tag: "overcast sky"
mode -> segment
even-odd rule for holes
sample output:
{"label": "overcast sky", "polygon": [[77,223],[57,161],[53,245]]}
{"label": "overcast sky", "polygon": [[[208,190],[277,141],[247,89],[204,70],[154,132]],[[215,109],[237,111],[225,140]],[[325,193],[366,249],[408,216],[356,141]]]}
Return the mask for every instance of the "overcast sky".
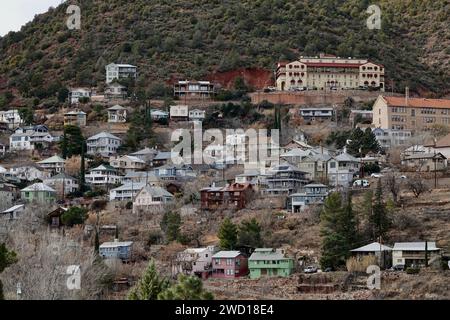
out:
{"label": "overcast sky", "polygon": [[0,37],[6,34],[10,31],[18,31],[25,24],[33,19],[35,14],[43,13],[47,11],[50,6],[56,7],[58,5],[63,1],[60,0],[0,0]]}

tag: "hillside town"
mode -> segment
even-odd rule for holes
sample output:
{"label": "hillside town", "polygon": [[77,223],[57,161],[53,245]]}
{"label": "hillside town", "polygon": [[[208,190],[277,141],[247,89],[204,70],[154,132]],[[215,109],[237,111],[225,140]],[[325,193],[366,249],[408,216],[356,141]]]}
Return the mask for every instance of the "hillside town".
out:
{"label": "hillside town", "polygon": [[[149,300],[178,298],[176,288],[191,279],[199,282],[202,291],[194,299],[260,300],[265,299],[301,300],[314,299],[352,300],[387,299],[449,299],[450,254],[450,97],[432,96],[406,86],[395,86],[389,77],[390,62],[318,52],[312,56],[299,55],[290,61],[279,61],[269,70],[270,80],[256,86],[249,76],[237,74],[231,79],[187,78],[182,75],[160,80],[159,97],[153,98],[137,89],[143,66],[121,59],[103,62],[103,80],[90,86],[68,85],[58,91],[52,104],[39,99],[31,106],[25,105],[16,92],[0,91],[5,97],[12,95],[0,112],[0,244],[15,257],[0,272],[4,299],[56,299]],[[73,290],[64,289],[67,266],[79,267],[82,286]],[[149,276],[161,286],[152,298],[142,292]],[[367,282],[372,274],[379,276],[379,286]]]}

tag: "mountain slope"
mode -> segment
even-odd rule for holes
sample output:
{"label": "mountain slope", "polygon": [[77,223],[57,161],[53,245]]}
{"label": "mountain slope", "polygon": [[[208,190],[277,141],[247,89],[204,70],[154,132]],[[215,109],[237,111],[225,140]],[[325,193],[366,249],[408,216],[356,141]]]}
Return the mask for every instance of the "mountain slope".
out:
{"label": "mountain slope", "polygon": [[278,60],[291,60],[300,55],[317,55],[322,52],[344,56],[367,57],[386,66],[388,87],[394,81],[395,90],[401,90],[408,84],[414,92],[442,95],[449,92],[450,68],[450,31],[447,26],[450,19],[450,5],[447,0],[381,0],[382,30],[367,30],[366,19],[370,16],[365,12],[372,1],[363,0],[199,0],[194,2],[186,0],[134,0],[87,0],[79,2],[82,12],[82,30],[70,31],[65,27],[67,3],[37,17],[19,32],[9,34],[0,40],[0,89],[13,89],[15,93],[26,97],[37,96],[42,99],[52,97],[61,85],[94,85],[104,81],[104,66],[111,62],[124,62],[138,65],[140,73],[139,88],[155,81],[163,82],[177,77],[200,79],[218,71],[227,71],[245,67],[257,67],[271,70]]}

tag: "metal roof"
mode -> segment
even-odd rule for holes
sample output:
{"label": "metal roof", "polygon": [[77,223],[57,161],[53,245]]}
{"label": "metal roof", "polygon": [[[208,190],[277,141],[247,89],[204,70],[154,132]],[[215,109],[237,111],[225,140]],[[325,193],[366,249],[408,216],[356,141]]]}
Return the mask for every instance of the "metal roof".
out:
{"label": "metal roof", "polygon": [[221,251],[217,253],[211,258],[235,258],[242,254],[241,253],[240,251]]}
{"label": "metal roof", "polygon": [[[353,252],[374,252],[387,251],[391,251],[392,249],[392,248],[381,244],[377,242],[373,242],[373,243],[351,250]],[[380,249],[381,246],[381,251]]]}
{"label": "metal roof", "polygon": [[[394,244],[394,246],[393,250],[396,251],[425,251],[425,242],[399,242]],[[428,242],[428,245],[427,250],[430,251],[436,251],[441,249],[437,248],[435,242]]]}

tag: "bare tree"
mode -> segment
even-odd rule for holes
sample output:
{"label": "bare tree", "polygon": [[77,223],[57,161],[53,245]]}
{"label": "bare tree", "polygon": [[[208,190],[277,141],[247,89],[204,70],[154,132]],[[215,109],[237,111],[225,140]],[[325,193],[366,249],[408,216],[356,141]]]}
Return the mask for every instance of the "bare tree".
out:
{"label": "bare tree", "polygon": [[417,198],[423,193],[429,191],[429,189],[427,185],[425,184],[423,180],[418,177],[409,178],[407,184],[410,191],[414,193],[415,197]]}
{"label": "bare tree", "polygon": [[394,174],[389,174],[386,178],[386,183],[388,188],[392,195],[394,203],[397,204],[398,202],[398,196],[400,192],[401,187],[399,182]]}

